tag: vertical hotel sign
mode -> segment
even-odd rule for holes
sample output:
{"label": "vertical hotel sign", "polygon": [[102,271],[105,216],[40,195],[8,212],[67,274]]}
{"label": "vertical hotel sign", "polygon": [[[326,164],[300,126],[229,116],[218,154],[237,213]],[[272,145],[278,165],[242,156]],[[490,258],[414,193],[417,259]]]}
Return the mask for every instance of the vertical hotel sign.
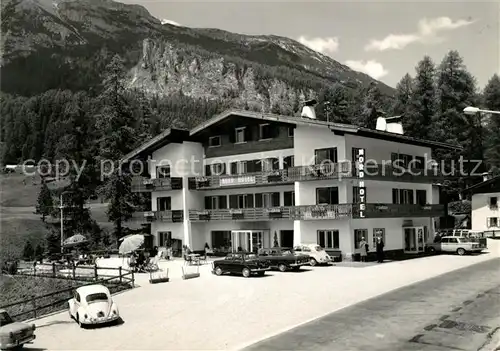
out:
{"label": "vertical hotel sign", "polygon": [[365,195],[366,191],[364,179],[365,174],[364,170],[365,158],[365,154],[364,149],[359,149],[357,157],[357,164],[359,184],[359,218],[365,218],[366,202]]}

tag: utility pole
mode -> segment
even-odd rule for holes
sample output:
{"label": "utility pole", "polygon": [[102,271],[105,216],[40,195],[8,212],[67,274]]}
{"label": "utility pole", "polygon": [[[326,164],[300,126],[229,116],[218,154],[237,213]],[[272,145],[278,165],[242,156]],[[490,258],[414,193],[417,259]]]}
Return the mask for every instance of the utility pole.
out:
{"label": "utility pole", "polygon": [[64,234],[63,219],[64,221],[63,212],[63,208],[64,210],[63,203],[63,193],[61,193],[60,196],[60,207],[59,205],[60,211],[60,243],[61,249],[60,247],[61,253],[62,255],[64,251],[63,247],[64,239]]}

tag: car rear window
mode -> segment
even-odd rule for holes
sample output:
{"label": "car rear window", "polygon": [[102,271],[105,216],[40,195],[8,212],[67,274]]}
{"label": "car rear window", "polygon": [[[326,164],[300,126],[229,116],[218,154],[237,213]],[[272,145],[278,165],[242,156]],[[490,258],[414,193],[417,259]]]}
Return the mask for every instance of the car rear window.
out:
{"label": "car rear window", "polygon": [[0,326],[4,326],[12,323],[12,319],[10,317],[6,312],[1,312],[0,315]]}
{"label": "car rear window", "polygon": [[323,251],[324,250],[323,247],[319,246],[315,246],[315,250],[318,251]]}
{"label": "car rear window", "polygon": [[108,301],[108,297],[107,294],[103,293],[94,293],[96,294],[91,294],[86,297],[87,304],[88,303],[97,302]]}

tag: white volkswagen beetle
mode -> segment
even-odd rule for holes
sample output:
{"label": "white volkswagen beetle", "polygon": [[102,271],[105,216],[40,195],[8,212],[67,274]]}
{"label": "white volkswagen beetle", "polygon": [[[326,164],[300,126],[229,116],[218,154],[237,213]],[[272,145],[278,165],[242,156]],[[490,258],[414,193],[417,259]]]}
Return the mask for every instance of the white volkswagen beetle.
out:
{"label": "white volkswagen beetle", "polygon": [[332,263],[333,261],[332,257],[327,254],[324,248],[316,244],[300,244],[294,247],[295,252],[297,252],[309,256],[309,262],[311,266],[321,265],[322,264],[324,265]]}
{"label": "white volkswagen beetle", "polygon": [[113,322],[118,320],[120,318],[118,308],[112,299],[108,288],[102,285],[91,285],[77,288],[74,292],[74,297],[68,301],[70,317],[74,319],[81,327],[88,325],[93,325]]}

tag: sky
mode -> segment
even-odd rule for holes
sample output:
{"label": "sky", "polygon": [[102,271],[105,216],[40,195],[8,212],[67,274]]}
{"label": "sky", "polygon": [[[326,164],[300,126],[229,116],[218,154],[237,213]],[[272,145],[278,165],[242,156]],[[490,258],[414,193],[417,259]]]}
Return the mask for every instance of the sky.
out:
{"label": "sky", "polygon": [[336,1],[311,1],[307,2],[291,1],[245,1],[237,0],[222,2],[203,1],[121,0],[123,2],[140,4],[146,7],[154,17],[189,27],[217,28],[243,34],[272,34],[292,38],[356,70],[361,71],[394,87],[406,72],[414,76],[416,64],[427,54],[438,65],[449,50],[458,50],[468,69],[476,78],[481,90],[494,73],[500,73],[500,2],[450,1],[432,2],[388,1],[384,2]]}

